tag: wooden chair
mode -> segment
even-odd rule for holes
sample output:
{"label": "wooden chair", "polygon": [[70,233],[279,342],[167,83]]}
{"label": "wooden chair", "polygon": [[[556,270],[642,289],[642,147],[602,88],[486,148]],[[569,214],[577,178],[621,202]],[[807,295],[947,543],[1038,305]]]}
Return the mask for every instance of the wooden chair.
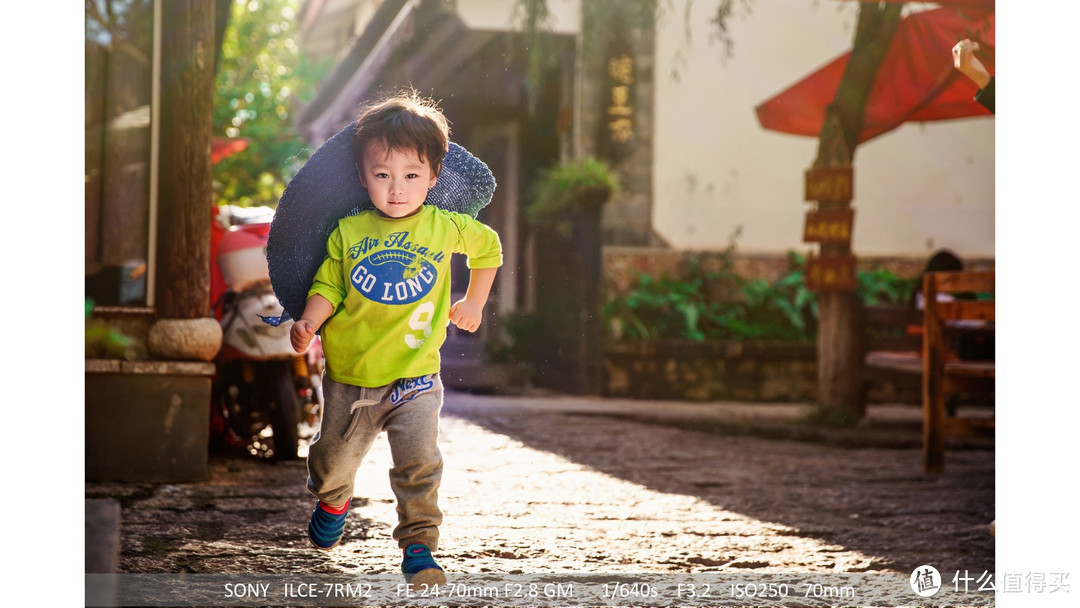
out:
{"label": "wooden chair", "polygon": [[925,306],[924,311],[923,401],[924,419],[923,425],[924,465],[925,472],[942,472],[944,467],[945,436],[980,434],[993,431],[994,419],[954,417],[946,418],[946,403],[949,395],[961,391],[974,391],[993,390],[995,377],[994,361],[964,361],[957,358],[950,346],[950,338],[966,330],[948,322],[953,321],[983,321],[991,324],[982,328],[991,327],[995,317],[995,305],[993,299],[938,301],[938,294],[994,294],[994,271],[928,272],[924,279]]}
{"label": "wooden chair", "polygon": [[916,396],[921,393],[923,368],[922,355],[923,348],[922,331],[923,312],[906,305],[879,305],[870,307],[865,306],[858,308],[863,358],[862,377],[859,388],[859,408],[865,414],[871,390],[876,386],[888,385],[900,394]]}

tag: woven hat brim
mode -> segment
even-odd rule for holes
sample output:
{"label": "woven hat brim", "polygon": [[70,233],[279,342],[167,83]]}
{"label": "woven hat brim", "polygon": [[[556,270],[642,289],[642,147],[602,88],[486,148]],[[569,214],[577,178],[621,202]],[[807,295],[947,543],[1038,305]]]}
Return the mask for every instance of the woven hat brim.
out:
{"label": "woven hat brim", "polygon": [[[374,207],[359,180],[351,147],[352,134],[356,123],[351,123],[317,149],[287,186],[276,208],[267,243],[267,258],[271,284],[286,313],[296,320],[302,315],[313,278],[326,255],[326,242],[340,219]],[[487,165],[456,143],[450,142],[436,183],[429,191],[425,204],[475,217],[491,201],[496,185],[494,177]]]}

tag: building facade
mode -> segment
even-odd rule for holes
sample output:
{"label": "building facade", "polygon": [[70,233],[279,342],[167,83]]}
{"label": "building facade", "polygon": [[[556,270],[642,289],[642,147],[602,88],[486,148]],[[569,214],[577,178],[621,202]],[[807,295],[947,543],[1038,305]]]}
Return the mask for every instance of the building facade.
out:
{"label": "building facade", "polygon": [[[452,123],[452,138],[490,164],[500,187],[482,218],[499,231],[508,255],[493,296],[491,332],[500,318],[536,309],[548,264],[543,237],[524,220],[532,184],[540,172],[562,162],[595,155],[617,170],[624,189],[604,208],[602,221],[603,267],[600,280],[608,294],[625,288],[638,273],[678,273],[689,257],[707,257],[734,250],[735,271],[751,278],[774,279],[788,270],[790,252],[811,253],[816,245],[803,242],[806,170],[814,163],[818,140],[764,130],[755,118],[754,107],[852,47],[858,3],[738,3],[724,21],[731,45],[716,40],[718,2],[659,3],[649,0],[309,0],[301,7],[302,51],[314,59],[334,57],[335,67],[295,123],[309,144],[316,147],[351,121],[364,102],[406,84],[440,101]],[[861,269],[886,266],[900,276],[915,277],[935,250],[946,247],[980,267],[994,266],[994,120],[979,118],[906,125],[861,145],[855,153],[852,248]]]}

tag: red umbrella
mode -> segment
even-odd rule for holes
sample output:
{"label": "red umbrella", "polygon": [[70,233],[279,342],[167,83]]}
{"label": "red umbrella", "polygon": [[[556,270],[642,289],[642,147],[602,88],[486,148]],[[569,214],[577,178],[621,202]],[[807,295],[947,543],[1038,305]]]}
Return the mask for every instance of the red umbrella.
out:
{"label": "red umbrella", "polygon": [[[860,143],[896,128],[905,122],[943,120],[992,114],[973,99],[978,87],[954,68],[951,49],[960,39],[969,38],[979,43],[981,48],[977,55],[990,73],[994,73],[994,0],[944,0],[938,3],[946,6],[914,13],[901,20],[872,87],[865,107],[863,129],[859,138]],[[833,101],[851,53],[849,51],[755,108],[760,123],[764,128],[787,133],[816,137],[820,135],[826,108]]]}

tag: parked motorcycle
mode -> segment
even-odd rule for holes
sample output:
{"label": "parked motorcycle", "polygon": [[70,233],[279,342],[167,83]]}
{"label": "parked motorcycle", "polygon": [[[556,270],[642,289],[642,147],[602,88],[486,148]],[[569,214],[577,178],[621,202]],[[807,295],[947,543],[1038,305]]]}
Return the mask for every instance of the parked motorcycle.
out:
{"label": "parked motorcycle", "polygon": [[218,445],[242,448],[254,456],[276,460],[297,459],[301,435],[309,436],[321,409],[321,391],[318,382],[321,362],[316,349],[310,356],[298,355],[292,348],[289,337],[291,319],[272,327],[260,317],[280,317],[284,312],[271,287],[265,253],[270,224],[268,216],[248,215],[223,220],[217,228],[220,236],[214,247],[224,289],[215,299],[215,314],[222,325],[223,345],[215,361],[216,371],[213,385],[212,430]]}

